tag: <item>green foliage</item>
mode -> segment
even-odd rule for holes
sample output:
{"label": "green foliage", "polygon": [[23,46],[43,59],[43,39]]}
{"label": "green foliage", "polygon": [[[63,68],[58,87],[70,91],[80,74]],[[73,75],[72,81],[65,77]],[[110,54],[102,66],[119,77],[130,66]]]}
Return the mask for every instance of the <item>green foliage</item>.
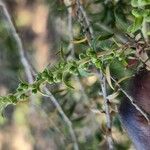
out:
{"label": "green foliage", "polygon": [[[63,83],[69,88],[75,88],[71,85],[70,80],[73,74],[74,75],[79,75],[84,77],[92,75],[91,74],[89,68],[90,66],[95,67],[101,70],[105,75],[106,72],[106,77],[108,81],[111,86],[111,80],[108,74],[108,65],[114,64],[113,63],[115,59],[119,62],[116,64],[121,64],[125,67],[127,64],[127,60],[130,54],[129,54],[122,50],[116,50],[120,48],[119,44],[114,41],[110,40],[115,35],[112,33],[105,33],[107,34],[98,35],[92,42],[92,48],[88,48],[85,53],[80,53],[79,56],[79,60],[73,60],[65,61],[63,50],[62,47],[60,51],[60,52],[62,60],[56,65],[53,66],[49,68],[46,68],[43,72],[39,73],[36,75],[36,79],[33,84],[30,84],[23,82],[20,83],[16,91],[13,95],[4,97],[0,97],[2,102],[1,106],[1,110],[2,110],[9,104],[15,104],[19,101],[28,97],[30,91],[34,94],[38,93],[36,92],[41,92],[41,89],[42,85],[62,82]],[[131,3],[133,7],[135,7],[132,11],[133,16],[134,14],[135,19],[134,23],[130,26],[128,30],[131,32],[134,32],[141,28],[143,21],[144,20],[149,21],[149,17],[150,13],[149,9],[145,9],[141,7],[139,9],[139,6],[145,6],[149,4],[149,1],[138,1],[138,2],[133,0]],[[119,11],[118,7],[121,5],[121,1],[114,6],[110,2],[108,6],[103,3],[102,3],[105,8],[106,6],[105,11],[107,11],[107,7],[112,7],[115,11],[115,15],[117,15]],[[99,52],[94,51],[99,47],[103,50]]]}
{"label": "green foliage", "polygon": [[128,31],[133,33],[140,29],[142,29],[142,26],[143,22],[150,22],[150,10],[148,5],[150,5],[150,1],[148,0],[132,0],[131,3],[133,7],[135,7],[132,11],[133,16],[134,14],[135,19],[133,25],[131,25],[128,29]]}
{"label": "green foliage", "polygon": [[141,28],[143,21],[143,17],[136,17],[134,22],[133,25],[128,28],[128,31],[133,33],[139,29],[141,29]]}
{"label": "green foliage", "polygon": [[[90,76],[95,75],[97,70],[99,70],[103,73],[106,78],[108,85],[107,89],[110,94],[106,97],[110,100],[110,105],[114,105],[115,102],[111,100],[114,99],[120,94],[120,92],[116,83],[117,82],[122,86],[122,82],[132,75],[134,72],[133,67],[129,68],[129,59],[137,60],[137,56],[135,54],[136,44],[135,35],[140,34],[143,27],[143,23],[149,23],[150,19],[149,0],[132,0],[130,6],[129,0],[108,1],[100,0],[95,0],[91,1],[87,1],[85,7],[86,10],[89,10],[92,4],[97,6],[101,9],[95,9],[93,13],[89,11],[88,15],[91,21],[92,26],[95,32],[94,37],[90,42],[90,47],[87,43],[86,38],[83,38],[85,33],[79,29],[78,35],[74,38],[78,39],[84,39],[74,43],[75,51],[75,57],[70,60],[66,60],[66,55],[67,47],[69,42],[63,39],[64,41],[63,45],[61,45],[60,51],[56,54],[60,54],[60,60],[55,65],[46,67],[43,71],[36,74],[34,82],[30,84],[22,80],[15,92],[7,96],[0,96],[0,114],[9,104],[16,105],[19,103],[23,102],[29,98],[31,94],[44,94],[42,90],[45,85],[50,84],[57,85],[61,83],[66,86],[61,92],[61,89],[51,92],[57,97],[59,94],[60,99],[59,103],[63,109],[63,110],[72,122],[75,127],[78,128],[83,127],[83,123],[86,119],[86,116],[74,114],[78,102],[71,99],[69,102],[68,107],[66,107],[67,100],[67,96],[72,98],[73,92],[75,87],[72,83],[72,78],[75,76],[86,80]],[[107,136],[106,129],[106,124],[104,130],[105,131],[95,131],[94,135],[90,136],[84,141],[79,141],[79,147],[82,149],[99,149],[98,145],[105,143],[103,136]],[[96,98],[99,97],[99,87],[100,89],[99,81],[96,81],[86,86],[86,93],[89,99],[89,103],[90,105],[90,99],[93,98],[95,105],[101,112],[102,109],[104,114],[103,104],[99,102],[100,97],[97,102]],[[67,8],[61,1],[51,0],[47,0],[52,11],[49,15],[53,14],[57,17],[62,17],[66,16]],[[113,122],[113,127],[121,132],[122,130],[121,125],[119,119],[115,116]],[[130,144],[131,143],[126,142],[126,146],[122,145],[122,143],[115,143],[116,149],[128,149]],[[9,44],[7,44],[10,48],[15,49],[15,41],[8,37],[5,37]],[[144,42],[142,35],[140,41]],[[116,82],[112,81],[112,76],[116,81]],[[0,26],[5,27],[1,22]],[[110,114],[113,119],[113,112]],[[65,129],[65,132],[68,132],[68,129]],[[137,66],[140,61],[137,61]],[[76,25],[78,26],[80,25],[75,23]],[[145,42],[143,45],[146,46]],[[82,99],[82,96],[79,98]],[[4,30],[0,31],[0,33]],[[70,91],[70,95],[68,94]]]}
{"label": "green foliage", "polygon": [[131,5],[134,7],[140,7],[145,6],[150,4],[150,0],[131,0]]}
{"label": "green foliage", "polygon": [[88,70],[89,66],[92,66],[102,70],[105,74],[105,67],[107,64],[111,64],[111,63],[114,59],[118,59],[120,62],[124,62],[121,60],[125,60],[125,53],[121,51],[116,51],[114,52],[113,50],[109,51],[104,51],[96,53],[94,50],[90,49],[89,49],[85,52],[87,53],[81,53],[79,57],[81,59],[77,60],[73,60],[65,61],[64,60],[60,61],[57,65],[53,66],[50,68],[46,68],[43,72],[39,73],[36,75],[36,79],[33,84],[30,84],[23,82],[20,83],[16,91],[17,92],[12,95],[11,95],[4,97],[0,97],[3,105],[0,107],[3,109],[9,104],[16,104],[17,102],[22,100],[28,97],[29,95],[29,91],[30,91],[34,94],[38,93],[36,92],[41,92],[42,85],[44,85],[47,83],[51,84],[54,83],[58,83],[62,82],[63,83],[69,88],[73,88],[73,87],[70,83],[70,79],[72,75],[78,75],[85,76],[89,76],[90,74]]}
{"label": "green foliage", "polygon": [[9,105],[12,104],[16,104],[17,102],[16,96],[12,95],[9,95],[5,97],[0,97],[0,113],[2,113],[3,109]]}

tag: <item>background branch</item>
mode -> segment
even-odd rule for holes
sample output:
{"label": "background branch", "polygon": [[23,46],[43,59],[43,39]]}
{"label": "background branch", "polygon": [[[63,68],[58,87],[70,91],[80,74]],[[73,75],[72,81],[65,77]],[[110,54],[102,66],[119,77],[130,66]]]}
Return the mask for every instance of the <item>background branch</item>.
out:
{"label": "background branch", "polygon": [[[8,24],[5,25],[8,25],[8,29],[10,29],[10,32],[13,36],[16,41],[18,47],[19,53],[21,60],[22,63],[24,67],[27,78],[29,83],[32,84],[34,80],[33,77],[33,76],[35,73],[36,72],[32,72],[34,69],[31,70],[32,66],[30,66],[30,64],[26,58],[21,39],[19,36],[19,35],[16,30],[12,21],[11,22],[11,18],[9,12],[8,12],[6,7],[4,3],[0,0],[0,6],[2,7],[5,18],[6,17]],[[74,144],[74,150],[78,150],[78,146],[76,138],[74,131],[72,127],[72,123],[67,116],[63,111],[63,110],[55,98],[51,93],[46,87],[44,87],[44,91],[47,93],[47,97],[49,97],[51,101],[54,105],[62,117],[66,124],[69,128],[69,130],[72,140]],[[30,97],[32,98],[32,103],[31,101],[33,108],[34,106],[34,98],[36,97]]]}
{"label": "background branch", "polygon": [[[109,150],[113,150],[114,149],[113,146],[113,141],[111,135],[111,126],[112,128],[110,113],[107,97],[106,86],[106,81],[105,77],[102,72],[98,71],[100,81],[100,85],[102,90],[102,94],[103,96],[105,109],[106,113],[106,117],[107,131],[109,131],[109,134],[107,134],[107,141],[109,149]],[[89,21],[88,16],[87,18],[86,12],[80,2],[80,0],[76,0],[77,8],[77,14],[78,20],[81,25],[84,29],[89,45],[89,46],[93,46],[92,45],[91,43],[94,36],[94,33]]]}

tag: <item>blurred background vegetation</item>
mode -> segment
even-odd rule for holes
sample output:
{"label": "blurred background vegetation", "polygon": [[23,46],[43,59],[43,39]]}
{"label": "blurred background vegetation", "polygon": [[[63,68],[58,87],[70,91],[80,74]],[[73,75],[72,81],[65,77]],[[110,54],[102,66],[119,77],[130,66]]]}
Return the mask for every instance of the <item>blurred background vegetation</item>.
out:
{"label": "blurred background vegetation", "polygon": [[[28,60],[36,70],[41,71],[50,64],[51,65],[55,64],[60,58],[59,54],[60,46],[62,46],[67,57],[71,54],[68,47],[69,43],[68,20],[68,9],[63,0],[4,0],[5,3],[21,38]],[[39,95],[35,98],[35,111],[31,116],[29,113],[28,101],[14,106],[8,106],[3,113],[3,117],[0,118],[0,150],[69,150],[73,149],[73,145],[68,128],[64,121],[53,104],[45,98]],[[62,84],[53,84],[49,86],[51,91],[72,123],[73,128],[75,132],[80,150],[106,150],[108,149],[106,141],[106,120],[105,113],[103,113],[104,108],[103,99],[101,95],[99,82],[97,75],[92,75],[88,76],[85,74],[77,79],[77,78],[72,79],[72,84],[75,89],[69,90]],[[119,42],[126,41],[127,39],[125,32],[132,19],[131,12],[130,0],[82,0],[81,2],[90,20],[95,36],[110,33],[115,33]],[[19,56],[16,42],[7,27],[7,24],[0,5],[0,90],[0,95],[4,95],[15,90],[20,80],[22,81],[26,80],[26,77]],[[114,99],[111,105],[112,121],[112,135],[115,147],[116,150],[132,150],[134,149],[131,143],[123,129],[119,120],[118,110],[117,108],[120,100]],[[73,35],[75,40],[84,39],[84,34],[82,28],[77,20],[75,13],[72,10],[73,26]],[[88,47],[87,41],[79,44],[74,44],[75,53],[75,57],[78,58],[79,53],[84,52]],[[120,66],[116,62],[114,72],[115,76],[119,76],[126,75],[126,71]],[[97,41],[96,49],[106,49],[111,47],[111,43],[107,42],[99,43]]]}

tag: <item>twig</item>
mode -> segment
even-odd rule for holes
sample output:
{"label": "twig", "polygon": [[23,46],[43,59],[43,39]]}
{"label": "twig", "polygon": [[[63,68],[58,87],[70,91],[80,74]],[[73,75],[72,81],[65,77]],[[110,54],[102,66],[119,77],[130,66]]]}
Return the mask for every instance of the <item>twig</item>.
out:
{"label": "twig", "polygon": [[100,84],[101,84],[102,93],[104,101],[105,112],[106,114],[107,130],[108,134],[107,135],[107,140],[109,148],[109,150],[113,150],[114,149],[113,144],[112,136],[111,135],[111,131],[112,125],[110,113],[109,104],[109,100],[107,99],[106,86],[106,81],[105,76],[101,73],[99,73],[99,77],[101,82]]}
{"label": "twig", "polygon": [[72,1],[70,0],[64,0],[64,2],[67,8],[68,12],[68,30],[69,42],[68,51],[71,52],[71,55],[69,56],[74,57],[75,54],[73,40],[73,23],[72,12],[73,14]]}
{"label": "twig", "polygon": [[69,128],[70,134],[72,139],[74,143],[74,150],[79,150],[76,137],[72,126],[72,123],[66,115],[61,107],[55,98],[51,93],[45,86],[44,89],[44,90],[46,94],[45,94],[41,92],[42,95],[46,97],[49,97],[51,101],[57,109],[60,114],[63,118],[63,119]]}
{"label": "twig", "polygon": [[150,119],[148,115],[146,114],[148,113],[146,113],[135,103],[133,98],[121,87],[113,77],[111,77],[111,78],[119,88],[120,91],[129,99],[131,103],[136,109],[137,110],[140,112],[147,121],[150,126]]}
{"label": "twig", "polygon": [[[21,39],[18,33],[17,32],[15,27],[12,21],[9,13],[5,5],[2,0],[0,0],[0,6],[1,6],[3,10],[3,14],[7,21],[6,27],[7,26],[8,26],[8,30],[10,30],[10,32],[13,36],[16,41],[18,48],[19,53],[22,65],[23,65],[27,79],[30,84],[33,83],[34,80],[32,74],[30,70],[30,63],[29,65],[28,61],[25,56],[25,52],[23,47]],[[32,96],[30,97],[31,101],[31,108],[33,108],[32,106],[34,99],[34,97]]]}
{"label": "twig", "polygon": [[144,46],[142,44],[138,43],[136,45],[136,55],[139,59],[140,60],[145,64],[146,68],[146,69],[150,71],[150,61],[147,53]]}
{"label": "twig", "polygon": [[[69,42],[68,51],[71,52],[71,55],[69,55],[68,59],[70,59],[69,57],[73,58],[75,57],[75,53],[73,39],[74,39],[73,36],[73,22],[72,13],[73,15],[72,1],[70,0],[64,0],[64,2],[66,6],[67,8],[68,6],[68,28],[69,38]],[[75,78],[79,85],[79,87],[84,98],[83,98],[86,102],[88,101],[88,97],[85,92],[85,90],[81,82],[80,81],[79,77],[75,77]]]}
{"label": "twig", "polygon": [[58,132],[58,133],[63,135],[64,136],[63,132],[59,129],[54,121],[54,119],[53,121],[50,117],[46,112],[46,111],[39,106],[37,105],[39,104],[34,104],[34,106],[37,111],[37,112],[41,113],[42,112],[41,116],[48,122],[50,123],[48,124],[51,124],[56,132]]}
{"label": "twig", "polygon": [[93,28],[91,26],[85,10],[84,9],[80,1],[81,0],[76,0],[77,9],[76,14],[78,18],[78,20],[82,27],[84,31],[88,41],[88,43],[91,47],[91,40],[92,40],[94,36],[93,32]]}
{"label": "twig", "polygon": [[0,0],[0,6],[2,7],[4,15],[7,20],[8,24],[5,24],[9,27],[8,28],[12,34],[15,39],[17,43],[18,48],[21,59],[21,61],[24,67],[26,75],[28,79],[28,82],[31,83],[33,82],[33,79],[30,69],[28,62],[25,56],[23,46],[20,38],[15,28],[10,16],[9,12],[8,12],[6,7],[4,3],[3,4],[2,0]]}
{"label": "twig", "polygon": [[63,132],[59,129],[53,119],[51,119],[51,118],[47,113],[45,110],[46,109],[43,109],[39,106],[36,104],[34,104],[35,109],[39,112],[42,112],[42,118],[43,116],[45,120],[46,119],[49,123],[51,125],[52,125],[56,132],[57,132],[63,136],[64,137],[65,136]]}
{"label": "twig", "polygon": [[[106,118],[107,128],[109,132],[109,134],[107,136],[107,141],[109,149],[109,150],[113,150],[114,149],[113,142],[111,135],[111,126],[112,128],[111,121],[110,112],[107,98],[105,97],[107,97],[106,86],[106,81],[105,77],[102,72],[98,71],[99,73],[99,77],[101,82],[100,83],[101,87],[104,100],[106,115]],[[93,28],[90,25],[90,23],[85,11],[83,7],[80,2],[80,0],[76,0],[77,8],[77,13],[78,19],[82,27],[84,28],[86,36],[88,40],[89,46],[93,45],[91,43],[94,36],[93,32]]]}
{"label": "twig", "polygon": [[[51,98],[49,100],[51,101],[58,111],[59,113],[62,117],[64,121],[69,128],[69,130],[72,140],[74,144],[74,150],[79,150],[77,142],[76,136],[74,132],[74,130],[72,126],[72,123],[64,112],[62,108],[55,97],[53,95],[48,89],[46,86],[42,88],[44,89],[44,90],[46,94],[45,94],[41,92],[40,93],[45,97]],[[36,72],[30,65],[30,68],[32,68],[32,72],[35,76],[36,74]]]}
{"label": "twig", "polygon": [[[72,140],[74,144],[74,150],[79,150],[77,142],[76,136],[74,132],[74,130],[72,126],[72,123],[64,112],[62,108],[55,97],[53,95],[48,89],[46,86],[42,88],[44,89],[44,90],[46,94],[45,94],[41,92],[40,93],[45,97],[51,98],[49,100],[51,101],[58,111],[59,113],[62,117],[64,121],[69,128],[69,130]],[[32,73],[35,74],[36,74],[36,72],[32,67]]]}

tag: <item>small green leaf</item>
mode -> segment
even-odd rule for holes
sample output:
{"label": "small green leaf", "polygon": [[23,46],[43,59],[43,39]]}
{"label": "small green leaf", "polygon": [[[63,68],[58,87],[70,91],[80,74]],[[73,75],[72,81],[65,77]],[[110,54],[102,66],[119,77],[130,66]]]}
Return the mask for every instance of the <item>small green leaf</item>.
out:
{"label": "small green leaf", "polygon": [[143,10],[141,9],[134,9],[133,8],[132,13],[136,18],[144,16],[143,15]]}
{"label": "small green leaf", "polygon": [[3,111],[8,105],[12,104],[16,104],[17,103],[17,99],[14,95],[10,94],[12,95],[8,95],[7,97],[0,97],[0,113],[1,115]]}
{"label": "small green leaf", "polygon": [[116,85],[119,84],[124,81],[131,78],[133,76],[126,76],[122,78],[117,81]]}
{"label": "small green leaf", "polygon": [[138,7],[138,0],[131,0],[131,5],[134,7]]}
{"label": "small green leaf", "polygon": [[150,4],[150,0],[132,0],[131,3],[132,6],[135,7],[139,7],[143,6],[148,5]]}
{"label": "small green leaf", "polygon": [[95,58],[96,56],[96,52],[93,50],[89,49],[86,51],[86,55],[90,57],[94,57]]}
{"label": "small green leaf", "polygon": [[147,35],[150,36],[150,31],[149,32],[148,30]]}
{"label": "small green leaf", "polygon": [[82,53],[80,55],[79,53],[79,58],[80,60],[86,58],[86,55]]}
{"label": "small green leaf", "polygon": [[63,75],[62,79],[65,85],[70,88],[73,89],[75,88],[71,85],[70,81],[71,75],[69,72],[65,72]]}
{"label": "small green leaf", "polygon": [[64,81],[65,85],[69,88],[73,89],[75,88],[71,85],[70,81]]}
{"label": "small green leaf", "polygon": [[41,90],[40,89],[40,85],[37,81],[37,83],[33,83],[31,87],[32,89],[31,90],[34,94],[38,92],[37,91]]}
{"label": "small green leaf", "polygon": [[61,58],[65,60],[65,57],[64,52],[62,46],[60,49]]}
{"label": "small green leaf", "polygon": [[146,22],[150,22],[150,10],[149,9],[145,9],[147,10],[144,10],[144,14],[143,15],[144,19]]}
{"label": "small green leaf", "polygon": [[58,72],[56,76],[57,80],[61,82],[62,80],[62,73],[60,72]]}
{"label": "small green leaf", "polygon": [[20,83],[19,88],[22,89],[27,89],[28,88],[28,84],[26,83],[22,83],[24,82]]}
{"label": "small green leaf", "polygon": [[86,36],[85,38],[79,40],[75,40],[71,42],[74,44],[79,44],[87,41],[87,40]]}
{"label": "small green leaf", "polygon": [[128,26],[128,24],[124,21],[126,20],[123,20],[120,15],[120,13],[119,15],[116,11],[115,14],[116,25],[122,29],[122,30],[126,31]]}
{"label": "small green leaf", "polygon": [[24,99],[28,97],[26,94],[21,94],[19,98],[22,99]]}
{"label": "small green leaf", "polygon": [[9,95],[8,97],[12,102],[13,103],[17,103],[17,99],[16,96],[12,95]]}
{"label": "small green leaf", "polygon": [[114,90],[113,86],[112,85],[110,72],[109,65],[107,65],[106,68],[106,79],[110,87]]}
{"label": "small green leaf", "polygon": [[107,98],[108,100],[112,100],[116,98],[119,94],[119,91],[113,93],[112,94],[107,96]]}
{"label": "small green leaf", "polygon": [[69,72],[72,74],[77,75],[78,74],[78,70],[76,66],[72,66],[69,68]]}
{"label": "small green leaf", "polygon": [[149,5],[150,4],[150,0],[138,0],[138,6],[142,6]]}
{"label": "small green leaf", "polygon": [[36,78],[36,81],[42,80],[42,73],[39,73]]}
{"label": "small green leaf", "polygon": [[59,69],[63,69],[66,65],[66,62],[62,61],[64,62],[61,62],[57,65],[61,68]]}
{"label": "small green leaf", "polygon": [[19,87],[15,90],[18,92],[22,92],[23,90],[23,89]]}
{"label": "small green leaf", "polygon": [[65,57],[62,45],[61,44],[60,49],[56,54],[56,55],[60,54],[61,57],[64,61],[65,59]]}
{"label": "small green leaf", "polygon": [[98,45],[101,49],[106,50],[110,50],[112,47],[112,43],[110,41],[104,40],[105,41],[100,41],[100,43]]}
{"label": "small green leaf", "polygon": [[49,73],[48,69],[45,69],[42,73],[42,77],[45,79],[47,79],[49,77]]}
{"label": "small green leaf", "polygon": [[76,123],[80,122],[85,119],[85,116],[80,116],[71,120],[73,121],[71,122]]}
{"label": "small green leaf", "polygon": [[38,90],[36,89],[32,89],[32,93],[35,94],[36,94]]}
{"label": "small green leaf", "polygon": [[137,17],[139,18],[135,18],[135,20],[133,24],[128,28],[128,32],[134,33],[135,32],[139,29],[141,28],[143,20],[143,17]]}
{"label": "small green leaf", "polygon": [[112,38],[114,34],[109,33],[111,34],[100,35],[98,38],[99,42],[100,41],[106,40]]}
{"label": "small green leaf", "polygon": [[97,68],[101,69],[102,67],[102,63],[98,58],[97,61],[95,63],[96,68]]}

